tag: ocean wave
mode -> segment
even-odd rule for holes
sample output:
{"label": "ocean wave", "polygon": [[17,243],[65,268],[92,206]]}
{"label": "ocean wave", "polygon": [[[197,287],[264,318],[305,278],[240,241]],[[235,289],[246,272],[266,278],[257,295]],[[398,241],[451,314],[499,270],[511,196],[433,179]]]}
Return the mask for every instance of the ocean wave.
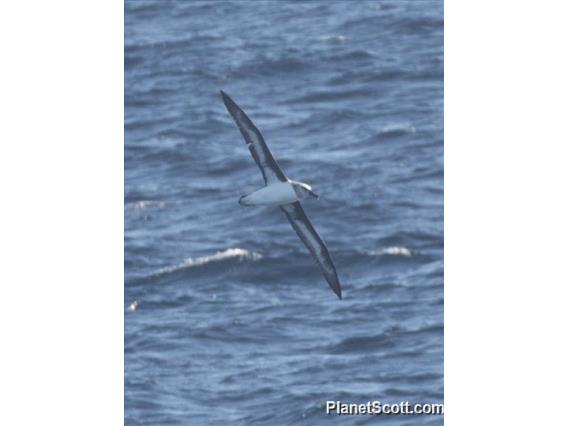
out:
{"label": "ocean wave", "polygon": [[392,124],[384,127],[379,133],[380,135],[389,136],[398,136],[410,133],[412,134],[416,132],[415,127],[409,124]]}
{"label": "ocean wave", "polygon": [[338,44],[345,42],[346,38],[345,36],[341,35],[325,35],[327,36],[322,36],[317,39],[320,41],[327,42],[331,43]]}
{"label": "ocean wave", "polygon": [[405,247],[399,246],[390,246],[392,247],[381,248],[383,249],[369,251],[367,254],[371,256],[382,256],[386,255],[391,256],[396,256],[411,257],[415,252]]}
{"label": "ocean wave", "polygon": [[308,60],[298,58],[298,57],[285,54],[281,56],[275,57],[270,57],[266,55],[259,55],[231,69],[231,73],[234,78],[252,75],[266,75],[281,76],[290,73],[297,73],[306,69],[309,68],[310,64]]}
{"label": "ocean wave", "polygon": [[262,255],[258,252],[254,252],[243,249],[236,247],[238,248],[230,248],[223,251],[219,251],[214,254],[194,258],[190,257],[186,259],[182,262],[176,265],[163,268],[153,275],[159,275],[166,274],[193,267],[200,266],[215,262],[218,262],[230,259],[237,259],[238,261],[249,260],[256,261],[262,259]]}
{"label": "ocean wave", "polygon": [[161,201],[151,200],[140,200],[133,202],[127,203],[125,207],[128,209],[138,210],[151,209],[157,209],[165,207],[165,203]]}
{"label": "ocean wave", "polygon": [[137,309],[139,304],[138,300],[134,300],[127,308],[128,313],[129,312],[133,312]]}
{"label": "ocean wave", "polygon": [[362,89],[352,89],[354,90],[334,91],[313,91],[301,96],[292,98],[287,100],[282,101],[279,103],[283,105],[319,103],[364,97],[369,95],[369,91]]}
{"label": "ocean wave", "polygon": [[188,46],[192,44],[214,42],[221,38],[213,34],[198,34],[184,35],[177,37],[167,37],[151,39],[148,38],[125,43],[125,53],[140,53],[147,49],[158,48],[163,51],[172,50],[177,47],[181,47]]}
{"label": "ocean wave", "polygon": [[324,58],[327,61],[335,62],[335,63],[339,62],[348,61],[361,61],[370,60],[374,58],[374,53],[369,50],[350,50],[350,51],[338,53],[334,53]]}
{"label": "ocean wave", "polygon": [[377,335],[370,335],[345,338],[335,345],[330,345],[325,352],[332,354],[345,354],[371,352],[377,352],[391,348],[395,345],[392,340],[387,334],[381,334]]}

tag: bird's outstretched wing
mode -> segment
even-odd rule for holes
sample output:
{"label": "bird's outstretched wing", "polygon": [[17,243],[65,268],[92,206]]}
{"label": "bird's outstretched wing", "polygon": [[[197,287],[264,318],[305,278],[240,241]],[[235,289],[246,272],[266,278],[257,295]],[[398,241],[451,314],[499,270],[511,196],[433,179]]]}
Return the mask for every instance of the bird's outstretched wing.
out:
{"label": "bird's outstretched wing", "polygon": [[323,274],[329,285],[336,295],[341,299],[341,288],[335,267],[326,246],[315,230],[299,202],[279,206],[284,213],[285,213],[289,221],[296,232],[317,262]]}
{"label": "bird's outstretched wing", "polygon": [[253,157],[260,169],[264,179],[265,185],[269,185],[273,183],[284,182],[288,180],[273,157],[264,140],[263,136],[253,123],[239,106],[225,93],[221,91],[222,98],[227,109],[233,118],[246,142]]}

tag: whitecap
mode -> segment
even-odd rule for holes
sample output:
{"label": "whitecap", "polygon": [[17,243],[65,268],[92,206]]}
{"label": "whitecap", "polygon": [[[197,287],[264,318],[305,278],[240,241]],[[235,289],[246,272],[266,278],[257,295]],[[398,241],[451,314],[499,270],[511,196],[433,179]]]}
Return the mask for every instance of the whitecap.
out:
{"label": "whitecap", "polygon": [[139,303],[136,299],[135,301],[130,304],[127,308],[127,311],[132,312],[136,311],[137,308]]}
{"label": "whitecap", "polygon": [[413,255],[413,251],[405,247],[399,246],[390,246],[392,247],[387,247],[379,250],[375,250],[368,252],[369,255],[376,256],[388,255],[395,256],[411,257]]}
{"label": "whitecap", "polygon": [[326,35],[328,36],[323,36],[318,39],[321,41],[335,43],[343,43],[346,39],[346,37],[342,35]]}
{"label": "whitecap", "polygon": [[414,134],[416,131],[415,127],[408,123],[405,124],[401,123],[396,124],[391,124],[384,127],[380,132],[381,135],[396,135],[400,134],[409,133]]}
{"label": "whitecap", "polygon": [[163,208],[165,205],[165,203],[161,201],[151,200],[142,200],[134,202],[133,202],[126,204],[126,208],[137,210],[140,210],[152,208]]}
{"label": "whitecap", "polygon": [[248,260],[256,261],[261,259],[262,255],[259,253],[246,250],[236,247],[238,248],[230,248],[223,251],[219,251],[214,254],[194,258],[190,257],[178,264],[173,266],[163,268],[156,273],[158,274],[169,273],[177,271],[181,269],[204,265],[213,262],[217,262],[232,258],[237,258],[239,261]]}

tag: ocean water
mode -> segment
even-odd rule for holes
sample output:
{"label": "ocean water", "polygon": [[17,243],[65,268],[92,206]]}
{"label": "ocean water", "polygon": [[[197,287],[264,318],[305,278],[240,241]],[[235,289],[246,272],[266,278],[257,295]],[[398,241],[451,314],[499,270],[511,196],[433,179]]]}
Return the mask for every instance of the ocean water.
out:
{"label": "ocean water", "polygon": [[[443,416],[326,416],[325,401],[443,403],[443,3],[439,1],[196,2],[151,0],[125,2],[125,425],[247,425],[394,424],[443,424]],[[232,96],[261,130],[276,159],[290,178],[310,183],[321,198],[302,205],[329,248],[342,281],[344,300],[337,299],[279,208],[241,207],[237,198],[262,186],[262,177],[218,93],[222,89]]]}

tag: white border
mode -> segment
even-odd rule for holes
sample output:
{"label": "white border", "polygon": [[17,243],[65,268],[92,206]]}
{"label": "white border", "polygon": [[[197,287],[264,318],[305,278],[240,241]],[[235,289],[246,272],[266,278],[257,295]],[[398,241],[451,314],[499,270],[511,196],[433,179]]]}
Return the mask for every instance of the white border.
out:
{"label": "white border", "polygon": [[[3,2],[0,11],[0,39],[2,46],[0,89],[0,260],[0,339],[0,424],[110,425],[123,423],[123,2],[50,1],[46,2]],[[567,379],[566,316],[567,175],[567,54],[567,7],[564,2],[490,1],[462,2],[446,0],[445,66],[445,106],[446,366],[446,424],[545,424],[562,418]]]}
{"label": "white border", "polygon": [[445,7],[445,369],[445,419],[449,425],[478,424],[551,424],[565,418],[567,370],[567,285],[566,258],[568,207],[568,137],[566,127],[568,121],[567,6],[566,2],[492,1],[463,2],[447,0]]}
{"label": "white border", "polygon": [[2,57],[0,68],[0,186],[1,190],[0,227],[0,337],[0,425],[110,425],[123,424],[123,32],[123,5],[121,1],[87,2],[51,1],[3,2],[0,8],[0,38]]}

